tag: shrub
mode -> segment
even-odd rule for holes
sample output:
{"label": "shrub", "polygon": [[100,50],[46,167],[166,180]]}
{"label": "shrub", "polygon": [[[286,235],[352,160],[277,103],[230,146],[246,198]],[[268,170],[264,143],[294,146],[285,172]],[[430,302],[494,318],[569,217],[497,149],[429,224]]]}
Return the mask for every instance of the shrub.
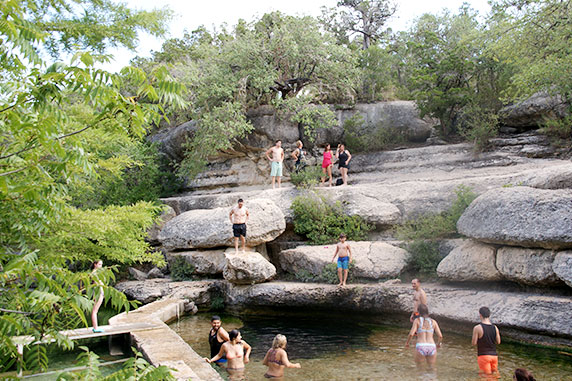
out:
{"label": "shrub", "polygon": [[[321,282],[332,284],[336,284],[340,282],[339,281],[337,270],[337,263],[329,263],[323,268],[321,273],[318,279]],[[349,265],[349,271],[348,275],[347,282],[350,282],[354,280],[353,271],[355,269],[354,260]]]}
{"label": "shrub", "polygon": [[170,266],[171,272],[171,278],[175,281],[192,280],[195,269],[195,266],[187,262],[185,258],[177,255],[173,261]]}
{"label": "shrub", "polygon": [[415,272],[427,275],[431,275],[435,274],[436,269],[442,257],[438,249],[438,244],[436,241],[426,240],[414,240],[406,245],[406,249],[410,254],[408,261],[408,265],[409,269]]}
{"label": "shrub", "polygon": [[308,166],[302,170],[297,173],[293,172],[290,178],[292,183],[298,188],[309,188],[318,185],[322,172],[321,167],[317,166]]}
{"label": "shrub", "polygon": [[346,233],[348,240],[364,240],[367,236],[367,232],[374,228],[365,222],[362,217],[355,215],[350,217],[344,213],[341,202],[334,202],[314,192],[310,191],[295,198],[291,206],[294,216],[294,231],[299,234],[305,237],[313,244],[323,244],[336,242],[340,233]]}
{"label": "shrub", "polygon": [[460,134],[467,140],[473,143],[475,151],[480,152],[488,148],[490,144],[490,140],[498,135],[498,116],[493,112],[484,110],[478,106],[472,105],[464,108],[462,116],[462,126],[460,129]]}
{"label": "shrub", "polygon": [[558,146],[565,146],[570,145],[570,139],[572,136],[572,116],[568,116],[561,119],[549,119],[545,121],[543,127],[539,131],[544,134],[551,138],[554,144]]}
{"label": "shrub", "polygon": [[350,151],[361,152],[371,152],[380,151],[402,144],[406,142],[406,138],[401,130],[395,128],[378,126],[377,128],[364,126],[364,120],[361,114],[357,113],[344,121],[344,135],[347,147]]}
{"label": "shrub", "polygon": [[422,216],[418,218],[407,221],[397,228],[397,235],[400,239],[408,241],[412,240],[435,239],[451,237],[457,234],[456,223],[464,211],[476,197],[476,194],[468,187],[461,185],[455,190],[457,198],[447,210],[441,213]]}

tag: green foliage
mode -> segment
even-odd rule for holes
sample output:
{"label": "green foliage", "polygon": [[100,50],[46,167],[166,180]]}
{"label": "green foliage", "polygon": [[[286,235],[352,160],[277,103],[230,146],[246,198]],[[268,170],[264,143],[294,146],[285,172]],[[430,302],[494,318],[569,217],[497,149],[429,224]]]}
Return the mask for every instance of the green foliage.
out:
{"label": "green foliage", "polygon": [[359,113],[357,113],[344,121],[344,135],[347,147],[350,151],[359,152],[371,152],[380,151],[402,144],[406,142],[406,138],[400,130],[389,127],[383,127],[365,126],[363,116]]}
{"label": "green foliage", "polygon": [[213,296],[211,297],[210,310],[217,311],[223,311],[225,307],[224,297],[223,297],[219,295],[217,296]]}
{"label": "green foliage", "polygon": [[397,228],[397,235],[400,239],[409,241],[414,240],[432,240],[454,236],[457,232],[456,223],[464,211],[476,197],[476,194],[468,187],[461,185],[455,190],[456,198],[452,205],[444,212],[437,214],[432,214],[421,216],[415,219],[409,220]]}
{"label": "green foliage", "polygon": [[302,170],[297,173],[293,171],[290,176],[291,182],[298,188],[307,189],[312,187],[318,185],[320,178],[323,174],[320,166],[307,166]]}
{"label": "green foliage", "polygon": [[104,377],[99,369],[100,363],[99,356],[91,351],[86,347],[81,347],[85,352],[78,357],[78,366],[84,367],[84,369],[76,372],[65,372],[60,374],[57,379],[59,381],[74,381],[79,380],[100,381],[121,381],[125,380],[170,381],[175,379],[168,367],[164,366],[155,367],[147,362],[143,357],[141,353],[132,348],[135,356],[126,361],[122,369],[109,375]]}
{"label": "green foliage", "polygon": [[187,261],[184,257],[180,256],[176,256],[170,265],[171,278],[175,281],[193,280],[193,275],[195,270],[195,266]]}
{"label": "green foliage", "polygon": [[294,231],[298,234],[305,236],[313,244],[317,244],[332,243],[336,241],[341,233],[346,233],[348,240],[356,241],[366,239],[368,233],[373,227],[368,224],[358,215],[349,216],[344,213],[341,202],[333,202],[311,190],[293,199],[292,207],[294,218]]}
{"label": "green foliage", "polygon": [[163,208],[147,202],[139,202],[129,206],[120,206],[112,205],[102,209],[86,210],[76,209],[70,207],[66,216],[52,226],[48,232],[36,240],[33,245],[41,249],[44,258],[62,257],[72,261],[89,262],[97,258],[107,262],[130,265],[136,263],[150,262],[160,267],[165,264],[163,256],[158,252],[152,251],[145,239],[148,229],[153,225],[155,218],[159,216]]}
{"label": "green foliage", "polygon": [[550,137],[556,145],[561,146],[570,146],[570,140],[572,137],[572,116],[568,116],[562,119],[550,119],[545,121],[544,126],[540,130],[540,132]]}
{"label": "green foliage", "polygon": [[490,144],[490,140],[498,135],[498,116],[492,112],[484,110],[480,107],[475,105],[470,105],[462,110],[461,121],[460,134],[467,140],[473,143],[475,151],[480,152],[488,148]]}
{"label": "green foliage", "polygon": [[436,269],[442,258],[441,254],[439,252],[439,246],[438,242],[430,240],[415,240],[406,244],[406,249],[410,255],[408,259],[408,268],[416,273],[426,275],[435,275]]}
{"label": "green foliage", "polygon": [[[328,263],[322,270],[321,274],[318,278],[318,281],[331,284],[335,284],[339,283],[339,280],[337,268],[337,263]],[[349,265],[347,282],[351,283],[354,280],[353,271],[355,267],[354,260]]]}

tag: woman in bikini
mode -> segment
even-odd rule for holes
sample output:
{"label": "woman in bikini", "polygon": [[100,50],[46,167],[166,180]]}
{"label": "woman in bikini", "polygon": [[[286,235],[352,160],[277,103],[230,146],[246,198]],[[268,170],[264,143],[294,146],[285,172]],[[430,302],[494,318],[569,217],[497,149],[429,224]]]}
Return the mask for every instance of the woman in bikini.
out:
{"label": "woman in bikini", "polygon": [[301,368],[300,363],[290,363],[285,349],[286,348],[287,340],[285,335],[277,334],[272,343],[272,348],[268,350],[262,364],[268,366],[268,371],[264,374],[264,378],[282,378],[284,375],[284,368]]}
{"label": "woman in bikini", "polygon": [[322,168],[324,176],[321,179],[321,185],[323,186],[325,182],[326,174],[329,176],[329,185],[331,188],[332,184],[332,159],[333,155],[331,150],[330,148],[330,144],[326,144],[325,147],[324,151],[323,156]]}
{"label": "woman in bikini", "polygon": [[252,347],[243,340],[241,334],[238,330],[235,329],[228,332],[229,340],[222,345],[218,354],[211,359],[205,358],[208,363],[216,362],[224,356],[226,356],[227,362],[227,369],[231,380],[240,380],[244,379],[244,374],[245,364],[249,362],[249,357]]}
{"label": "woman in bikini", "polygon": [[[443,336],[437,322],[429,317],[428,307],[424,304],[420,304],[418,307],[419,316],[414,321],[406,342],[405,347],[408,348],[411,340],[417,333],[417,340],[415,354],[415,361],[419,367],[425,360],[430,368],[433,368],[435,364],[437,355],[437,348],[440,348]],[[438,336],[437,344],[435,344],[433,337],[434,333]]]}
{"label": "woman in bikini", "polygon": [[[98,327],[98,317],[97,319],[98,312],[104,300],[104,293],[101,281],[96,281],[99,286],[99,293],[97,290],[95,293],[95,299],[91,314],[92,326],[92,331],[95,333],[100,333],[105,332],[103,328]],[[91,267],[92,271],[92,275],[96,273],[100,269],[102,268],[103,264],[102,260],[97,260],[92,263]]]}

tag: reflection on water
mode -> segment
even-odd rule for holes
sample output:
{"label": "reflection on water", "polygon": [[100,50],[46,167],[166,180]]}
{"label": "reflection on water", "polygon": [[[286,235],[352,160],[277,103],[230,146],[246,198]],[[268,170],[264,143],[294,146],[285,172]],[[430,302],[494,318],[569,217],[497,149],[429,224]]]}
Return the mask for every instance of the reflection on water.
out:
{"label": "reflection on water", "polygon": [[[373,324],[358,316],[313,315],[311,316],[272,316],[244,315],[239,319],[222,315],[223,326],[228,330],[240,327],[243,337],[253,348],[250,363],[246,365],[246,376],[248,380],[264,380],[263,374],[267,369],[261,362],[274,337],[278,332],[288,337],[287,351],[291,362],[300,362],[302,369],[285,369],[286,379],[295,380],[479,380],[475,349],[470,344],[470,331],[465,335],[450,334],[443,326],[444,346],[438,352],[436,370],[418,369],[413,361],[414,345],[405,350],[404,346],[409,328]],[[524,367],[532,371],[537,380],[572,380],[572,357],[560,354],[556,351],[504,343],[499,346],[499,364],[502,380],[512,380],[512,373],[516,367]],[[210,352],[207,338],[210,327],[210,314],[201,314],[185,318],[171,327],[202,356],[208,356]]]}

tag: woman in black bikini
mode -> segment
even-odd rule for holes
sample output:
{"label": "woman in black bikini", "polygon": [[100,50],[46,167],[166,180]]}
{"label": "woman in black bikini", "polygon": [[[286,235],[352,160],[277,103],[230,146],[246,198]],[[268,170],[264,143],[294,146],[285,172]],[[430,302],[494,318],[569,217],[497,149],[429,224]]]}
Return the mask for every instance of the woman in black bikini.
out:
{"label": "woman in black bikini", "polygon": [[230,340],[223,344],[218,354],[211,359],[205,358],[208,363],[216,362],[225,355],[228,362],[227,369],[231,380],[240,380],[244,379],[244,374],[245,364],[249,362],[249,357],[252,347],[243,340],[239,330],[233,329],[228,334]]}
{"label": "woman in black bikini", "polygon": [[341,175],[342,175],[343,185],[347,185],[347,181],[348,171],[350,167],[349,163],[352,157],[349,151],[345,149],[345,144],[339,144],[336,152],[336,156],[338,159],[338,165]]}
{"label": "woman in black bikini", "polygon": [[267,371],[264,375],[265,378],[281,378],[284,374],[284,368],[301,368],[300,363],[290,363],[285,349],[286,348],[287,340],[284,335],[278,334],[273,341],[271,350],[269,349],[262,363],[268,367]]}

